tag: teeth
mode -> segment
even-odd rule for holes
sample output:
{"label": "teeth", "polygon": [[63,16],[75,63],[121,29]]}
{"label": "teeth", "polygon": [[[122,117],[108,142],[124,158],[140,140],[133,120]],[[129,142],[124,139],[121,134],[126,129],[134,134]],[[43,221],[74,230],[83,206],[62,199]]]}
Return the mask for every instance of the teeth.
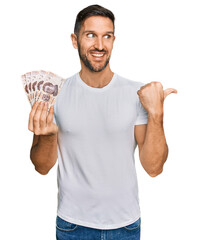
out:
{"label": "teeth", "polygon": [[104,55],[105,54],[91,54],[94,56],[100,57]]}

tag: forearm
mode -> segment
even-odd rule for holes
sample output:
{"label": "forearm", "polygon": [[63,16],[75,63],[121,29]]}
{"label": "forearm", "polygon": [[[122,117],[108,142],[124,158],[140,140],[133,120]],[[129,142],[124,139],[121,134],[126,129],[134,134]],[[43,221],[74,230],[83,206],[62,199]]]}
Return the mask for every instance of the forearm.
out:
{"label": "forearm", "polygon": [[43,174],[47,174],[49,170],[53,167],[56,162],[57,158],[57,134],[53,134],[55,135],[40,135],[39,138],[38,143],[34,146],[31,149],[30,156],[31,160],[34,165],[36,170],[40,173]]}
{"label": "forearm", "polygon": [[163,168],[163,166],[167,158],[168,154],[168,148],[165,137],[163,126],[163,114],[148,114],[148,121],[146,135],[144,143],[140,153],[140,160],[144,168],[150,176],[155,176],[162,172]]}

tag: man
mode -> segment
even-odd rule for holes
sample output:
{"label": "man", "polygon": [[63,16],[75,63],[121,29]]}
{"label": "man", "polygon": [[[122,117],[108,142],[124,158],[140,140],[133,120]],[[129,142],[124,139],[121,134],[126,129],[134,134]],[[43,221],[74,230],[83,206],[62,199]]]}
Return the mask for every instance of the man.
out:
{"label": "man", "polygon": [[29,130],[35,133],[31,150],[31,159],[37,171],[42,174],[47,174],[54,165],[58,156],[58,185],[59,189],[58,200],[58,210],[56,224],[56,235],[58,240],[69,239],[77,240],[112,239],[140,239],[140,229],[141,221],[138,194],[138,189],[134,158],[134,152],[137,145],[139,149],[139,155],[142,166],[150,176],[154,177],[161,173],[168,154],[168,149],[163,128],[163,103],[166,96],[171,93],[177,93],[175,89],[169,88],[164,91],[160,82],[153,82],[146,84],[126,79],[111,71],[109,62],[115,39],[114,16],[112,12],[98,5],[93,5],[84,9],[77,15],[74,32],[71,36],[73,47],[78,49],[81,65],[81,71],[66,79],[63,87],[56,100],[55,106],[51,108],[47,116],[47,104],[34,104],[29,116]]}

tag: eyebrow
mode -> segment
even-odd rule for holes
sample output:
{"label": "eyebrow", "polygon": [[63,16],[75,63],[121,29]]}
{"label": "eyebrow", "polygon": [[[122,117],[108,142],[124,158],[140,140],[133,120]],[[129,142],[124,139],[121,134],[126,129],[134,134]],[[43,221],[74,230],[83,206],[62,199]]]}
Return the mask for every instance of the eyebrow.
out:
{"label": "eyebrow", "polygon": [[[91,30],[86,30],[85,32],[84,30],[82,34],[89,33],[95,33],[95,31]],[[110,34],[114,35],[114,32],[112,31],[108,31],[104,33],[106,34]]]}

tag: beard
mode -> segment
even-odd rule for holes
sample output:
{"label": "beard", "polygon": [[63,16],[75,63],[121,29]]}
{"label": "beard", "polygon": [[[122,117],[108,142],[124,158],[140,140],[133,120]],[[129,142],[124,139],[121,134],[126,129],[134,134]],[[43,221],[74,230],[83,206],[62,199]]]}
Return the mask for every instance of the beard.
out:
{"label": "beard", "polygon": [[[109,62],[110,58],[110,57],[107,59],[103,66],[99,68],[100,67],[94,67],[88,59],[86,55],[81,53],[81,48],[79,43],[77,40],[78,48],[78,53],[80,58],[86,67],[92,72],[100,72],[104,70]],[[104,52],[104,50],[100,51],[102,50],[94,49],[98,52]]]}

